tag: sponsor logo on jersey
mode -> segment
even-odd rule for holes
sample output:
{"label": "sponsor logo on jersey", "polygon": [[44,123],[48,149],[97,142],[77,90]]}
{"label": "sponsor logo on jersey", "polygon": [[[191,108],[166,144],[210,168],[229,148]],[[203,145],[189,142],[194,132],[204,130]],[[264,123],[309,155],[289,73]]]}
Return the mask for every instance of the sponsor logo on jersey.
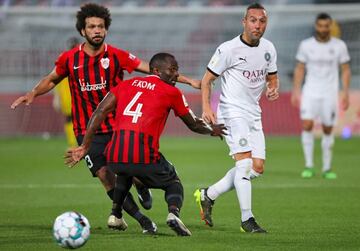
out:
{"label": "sponsor logo on jersey", "polygon": [[108,59],[110,58],[102,58],[100,61],[103,68],[106,69],[109,67],[110,60]]}
{"label": "sponsor logo on jersey", "polygon": [[75,70],[80,68],[84,65],[75,66],[74,64],[73,69]]}
{"label": "sponsor logo on jersey", "polygon": [[84,79],[79,79],[79,84],[81,88],[81,91],[93,91],[100,90],[106,88],[106,79],[105,82],[102,76],[101,78],[101,83],[93,84],[91,84],[87,82],[86,83]]}
{"label": "sponsor logo on jersey", "polygon": [[240,57],[238,58],[240,61],[240,63],[247,63],[246,57]]}
{"label": "sponsor logo on jersey", "polygon": [[267,74],[267,71],[264,69],[260,69],[262,70],[244,70],[243,72],[243,76],[249,80],[252,83],[265,81],[265,78]]}

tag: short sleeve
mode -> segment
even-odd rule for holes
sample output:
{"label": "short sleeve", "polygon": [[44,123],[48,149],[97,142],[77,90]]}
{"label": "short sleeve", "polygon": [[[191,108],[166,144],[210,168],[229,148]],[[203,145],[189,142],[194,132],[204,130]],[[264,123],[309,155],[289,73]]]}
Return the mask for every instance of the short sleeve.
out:
{"label": "short sleeve", "polygon": [[65,52],[61,54],[60,55],[55,62],[55,69],[56,73],[60,76],[64,76],[64,77],[69,75],[69,72],[67,66],[67,59],[68,57],[66,52]]}
{"label": "short sleeve", "polygon": [[341,41],[340,48],[340,54],[339,63],[341,64],[348,63],[350,60],[350,56],[346,45],[345,42]]}
{"label": "short sleeve", "polygon": [[174,96],[172,99],[172,109],[173,109],[176,116],[183,116],[189,113],[189,109],[188,104],[186,100],[184,95],[179,91],[181,90],[176,89],[175,93],[174,91]]}
{"label": "short sleeve", "polygon": [[220,45],[216,50],[211,59],[207,67],[208,70],[214,74],[214,75],[219,76],[225,71],[228,69],[231,64],[231,60],[228,54],[230,54],[229,53],[223,45]]}
{"label": "short sleeve", "polygon": [[266,53],[265,55],[265,59],[269,61],[269,63],[267,71],[269,74],[273,74],[277,72],[277,53],[275,48],[272,43],[271,45],[269,53],[270,57],[266,56]]}
{"label": "short sleeve", "polygon": [[112,93],[116,96],[120,85],[119,84],[116,86],[111,88],[110,91]]}
{"label": "short sleeve", "polygon": [[130,73],[136,69],[139,65],[141,61],[140,59],[139,59],[134,55],[126,51],[122,50],[117,50],[117,55],[120,61],[120,64],[121,68],[125,69],[128,73]]}
{"label": "short sleeve", "polygon": [[298,48],[296,56],[296,60],[302,63],[306,63],[307,62],[307,58],[305,49],[304,42],[301,42]]}

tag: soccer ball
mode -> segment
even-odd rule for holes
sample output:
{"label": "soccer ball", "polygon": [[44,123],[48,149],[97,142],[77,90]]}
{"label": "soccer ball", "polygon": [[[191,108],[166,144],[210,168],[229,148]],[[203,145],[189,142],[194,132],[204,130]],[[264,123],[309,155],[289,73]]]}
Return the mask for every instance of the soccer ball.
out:
{"label": "soccer ball", "polygon": [[64,248],[73,249],[78,248],[84,245],[87,241],[90,235],[90,226],[89,222],[86,217],[79,213],[74,211],[70,211],[62,214],[58,216],[55,220],[53,227],[53,235],[57,244]]}

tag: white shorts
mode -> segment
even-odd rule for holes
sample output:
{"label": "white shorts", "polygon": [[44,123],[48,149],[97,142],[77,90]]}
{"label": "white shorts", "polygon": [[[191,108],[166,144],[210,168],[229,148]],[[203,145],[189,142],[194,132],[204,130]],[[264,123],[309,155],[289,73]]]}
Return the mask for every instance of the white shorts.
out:
{"label": "white shorts", "polygon": [[218,123],[222,123],[226,125],[228,135],[225,136],[225,139],[229,147],[230,151],[229,155],[232,156],[237,153],[251,152],[253,158],[265,159],[265,139],[262,126],[262,123],[260,119],[256,120],[252,120],[241,118],[222,118],[218,119]]}
{"label": "white shorts", "polygon": [[300,112],[300,116],[302,120],[311,120],[320,119],[321,123],[326,126],[334,126],[336,122],[337,118],[337,112],[338,102],[336,98],[313,98],[306,95],[302,95],[301,102]]}

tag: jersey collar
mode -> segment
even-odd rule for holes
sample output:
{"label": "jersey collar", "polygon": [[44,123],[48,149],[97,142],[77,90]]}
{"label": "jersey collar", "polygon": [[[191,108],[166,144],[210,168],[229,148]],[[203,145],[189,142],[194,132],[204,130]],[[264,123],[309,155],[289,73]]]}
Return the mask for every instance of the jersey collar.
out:
{"label": "jersey collar", "polygon": [[253,45],[252,45],[248,43],[242,38],[243,34],[242,33],[239,37],[241,42],[250,47],[258,47],[260,43],[260,38],[257,44]]}
{"label": "jersey collar", "polygon": [[[79,51],[82,51],[85,44],[85,42],[79,45]],[[107,43],[104,43],[105,46],[104,51],[107,52],[108,47]]]}

